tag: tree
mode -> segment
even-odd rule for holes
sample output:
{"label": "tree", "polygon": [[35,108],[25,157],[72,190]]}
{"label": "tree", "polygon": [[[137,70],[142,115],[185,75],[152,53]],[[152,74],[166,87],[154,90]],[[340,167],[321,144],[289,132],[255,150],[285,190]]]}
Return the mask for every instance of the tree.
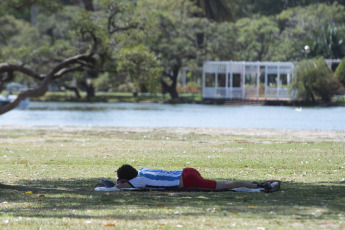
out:
{"label": "tree", "polygon": [[[276,16],[280,31],[279,42],[276,44],[275,51],[272,55],[275,60],[285,61],[286,60],[300,60],[306,58],[306,54],[304,50],[305,46],[313,47],[314,43],[317,44],[326,39],[321,38],[327,34],[327,30],[322,30],[329,26],[332,28],[337,28],[337,33],[344,30],[343,22],[345,21],[344,7],[335,2],[331,5],[325,4],[313,4],[306,7],[298,7],[285,10]],[[323,48],[318,50],[312,50],[308,57],[314,57],[324,55]],[[320,42],[316,42],[319,38]],[[324,47],[328,45],[321,45]],[[325,42],[321,43],[325,44]]]}
{"label": "tree", "polygon": [[[53,40],[43,32],[37,28],[33,28],[29,25],[24,28],[30,28],[29,32],[18,29],[16,32],[7,37],[6,44],[0,44],[4,47],[1,52],[0,75],[0,86],[18,77],[29,78],[35,79],[35,84],[31,85],[31,89],[19,94],[16,100],[0,108],[0,115],[16,107],[22,99],[29,97],[35,97],[43,95],[47,90],[49,85],[55,80],[61,78],[67,74],[78,72],[103,72],[112,67],[116,61],[114,55],[126,42],[125,37],[122,38],[123,34],[129,34],[131,29],[136,29],[139,25],[134,21],[128,21],[130,14],[128,14],[128,8],[119,6],[131,3],[124,3],[104,0],[100,6],[104,10],[99,12],[94,12],[83,10],[73,6],[67,6],[59,13],[54,14],[55,17],[59,15],[68,23],[64,24],[66,27],[61,36],[54,36]],[[30,32],[31,36],[24,36]]]}
{"label": "tree", "polygon": [[343,27],[343,31],[339,31],[339,29],[335,26],[327,25],[325,25],[322,27],[318,29],[320,30],[314,31],[313,36],[309,39],[312,44],[310,51],[310,55],[312,56],[316,56],[320,55],[324,57],[325,58],[332,59],[336,59],[341,58],[345,56],[345,43],[343,42],[344,32],[345,32]]}
{"label": "tree", "polygon": [[268,17],[260,17],[256,16],[252,18],[245,18],[241,19],[236,22],[236,26],[238,29],[238,46],[239,44],[238,52],[238,56],[240,60],[253,61],[271,60],[272,57],[269,54],[270,48],[275,47],[272,45],[277,43],[279,31],[278,26],[275,21]]}
{"label": "tree", "polygon": [[253,0],[241,0],[241,4],[236,13],[240,18],[245,17],[251,17],[251,15],[259,14],[265,16],[272,16],[280,14],[282,11],[287,10],[293,8],[302,7],[304,8],[310,5],[318,5],[323,3],[329,5],[331,5],[336,2],[341,5],[345,5],[345,0],[316,0],[318,1],[312,0],[259,0],[261,1]]}
{"label": "tree", "polygon": [[[3,26],[1,31],[3,32],[3,38],[0,42],[0,63],[5,62],[9,64],[14,64],[20,66],[29,66],[34,72],[36,67],[37,62],[37,57],[43,55],[47,57],[51,54],[48,48],[49,42],[45,36],[40,36],[37,28],[31,27],[29,23],[25,21],[16,19],[13,16],[5,15],[0,18],[0,22]],[[6,82],[13,81],[15,76],[20,79],[22,76],[14,74],[10,72],[6,74],[0,74],[0,93]],[[22,82],[29,86],[33,86],[35,83],[34,77],[33,79],[27,79]],[[43,69],[45,69],[46,64],[45,59],[40,63]]]}
{"label": "tree", "polygon": [[241,53],[239,50],[240,46],[238,36],[239,38],[239,29],[234,23],[228,22],[221,23],[214,23],[209,25],[208,30],[208,41],[207,39],[209,50],[205,58],[212,60],[238,60]]}
{"label": "tree", "polygon": [[[21,65],[37,73],[41,73],[48,72],[60,63],[63,63],[65,59],[67,59],[76,55],[76,53],[83,54],[99,53],[104,52],[97,47],[99,42],[96,38],[92,40],[86,37],[90,35],[90,32],[87,36],[87,27],[93,24],[87,23],[83,24],[84,21],[88,21],[86,17],[83,18],[83,13],[81,13],[75,17],[79,19],[80,24],[77,25],[73,19],[69,14],[71,12],[75,13],[76,7],[72,8],[68,8],[63,11],[54,14],[55,18],[61,22],[60,26],[68,31],[60,34],[54,34],[54,27],[49,27],[49,30],[39,25],[36,27],[27,27],[32,29],[28,31],[33,35],[27,34],[26,30],[18,30],[18,34],[9,39],[8,42],[4,48],[4,53],[7,58],[6,62],[12,64],[21,63]],[[89,66],[84,65],[84,68],[77,68],[76,71],[82,71],[94,68],[98,65],[91,62]],[[87,43],[91,46],[87,47],[82,45],[78,47],[73,46],[72,39],[78,40],[85,45]],[[7,76],[14,76],[24,78],[24,73],[19,71],[14,71],[15,74],[10,74],[7,71]],[[69,22],[59,20],[62,15],[68,19],[70,19]],[[46,18],[48,22],[50,18],[46,16],[42,13],[41,17]],[[13,78],[3,78],[4,82],[14,79]],[[77,33],[68,35],[74,28]],[[43,79],[35,78],[37,83]],[[97,32],[96,28],[92,33]],[[68,42],[67,38],[72,40]],[[31,86],[35,86],[35,84],[31,84]],[[45,34],[47,30],[49,33]]]}
{"label": "tree", "polygon": [[164,91],[169,93],[172,99],[178,99],[177,84],[178,76],[181,68],[188,64],[193,65],[201,64],[208,51],[207,42],[202,46],[198,45],[197,34],[206,34],[206,38],[208,38],[208,28],[211,24],[207,19],[195,17],[190,17],[191,13],[192,5],[185,3],[176,8],[168,4],[162,6],[150,7],[151,17],[147,19],[148,21],[145,29],[147,36],[146,43],[151,51],[155,53],[163,69],[163,75],[161,79],[162,86]]}
{"label": "tree", "polygon": [[316,58],[311,60],[304,60],[298,63],[298,66],[296,70],[297,81],[292,85],[293,88],[298,90],[298,97],[308,101],[312,100],[314,104],[319,96],[324,102],[330,102],[332,97],[335,93],[341,86],[337,79],[333,75],[332,71],[328,67],[325,62],[324,58]]}
{"label": "tree", "polygon": [[[192,15],[195,17],[206,18],[212,21],[220,22],[233,21],[235,17],[235,12],[238,5],[238,1],[236,0],[228,1],[230,0],[220,0],[216,1],[210,0],[192,0],[192,2],[196,4],[197,8],[197,9],[192,10]],[[197,44],[201,47],[205,45],[205,34],[203,33],[198,33],[196,34],[197,40]]]}
{"label": "tree", "polygon": [[158,61],[153,53],[148,50],[148,48],[141,44],[135,47],[127,48],[121,50],[118,54],[118,72],[123,72],[130,76],[131,81],[135,83],[137,87],[136,91],[145,92],[156,92],[160,83],[159,78],[161,74],[162,69],[159,65]]}

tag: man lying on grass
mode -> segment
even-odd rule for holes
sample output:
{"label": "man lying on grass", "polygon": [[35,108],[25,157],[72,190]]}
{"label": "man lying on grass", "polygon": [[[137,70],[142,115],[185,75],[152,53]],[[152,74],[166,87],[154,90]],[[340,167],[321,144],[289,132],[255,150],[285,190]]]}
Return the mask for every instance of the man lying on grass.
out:
{"label": "man lying on grass", "polygon": [[[170,171],[153,169],[143,168],[138,171],[130,165],[124,163],[117,171],[118,180],[115,187],[120,188],[140,188],[144,189],[151,188],[192,188],[199,189],[222,190],[229,190],[237,188],[242,188],[255,189],[262,188],[266,191],[269,192],[276,189],[280,184],[280,182],[276,180],[267,181],[263,183],[234,181],[219,181],[204,179],[196,169],[192,168],[184,168],[183,170],[175,171]],[[272,187],[273,182],[275,186]]]}

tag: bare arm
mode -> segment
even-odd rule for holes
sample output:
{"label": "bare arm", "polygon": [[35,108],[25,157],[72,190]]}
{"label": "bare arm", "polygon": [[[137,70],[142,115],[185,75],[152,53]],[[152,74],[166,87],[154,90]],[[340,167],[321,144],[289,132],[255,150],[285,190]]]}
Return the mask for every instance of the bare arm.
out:
{"label": "bare arm", "polygon": [[115,187],[120,188],[134,188],[127,182],[123,182],[125,183],[117,184],[116,183]]}
{"label": "bare arm", "polygon": [[255,189],[258,187],[257,184],[252,183],[248,182],[234,181],[217,181],[216,188],[218,190],[226,189],[230,189],[242,187],[246,188]]}

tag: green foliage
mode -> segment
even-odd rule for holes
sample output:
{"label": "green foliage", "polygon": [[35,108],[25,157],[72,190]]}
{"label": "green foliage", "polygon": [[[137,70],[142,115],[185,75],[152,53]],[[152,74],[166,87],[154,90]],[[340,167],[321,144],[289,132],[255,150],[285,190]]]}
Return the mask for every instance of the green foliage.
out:
{"label": "green foliage", "polygon": [[[0,62],[6,62],[10,64],[24,65],[35,70],[38,68],[37,62],[41,63],[45,61],[44,57],[50,50],[48,41],[46,36],[41,36],[37,28],[31,27],[29,23],[25,21],[17,19],[12,16],[8,15],[0,16],[0,24],[3,25],[0,34],[0,48],[1,52],[0,57]],[[15,81],[25,84],[31,87],[36,86],[36,80],[29,78],[22,74],[14,73]],[[41,66],[42,69],[46,67],[46,64]]]}
{"label": "green foliage", "polygon": [[111,74],[108,72],[101,74],[100,75],[95,82],[96,82],[96,90],[98,91],[109,92],[107,91],[113,92],[116,90],[117,84],[117,79],[115,75],[116,74]]}
{"label": "green foliage", "polygon": [[[96,71],[93,81],[99,90],[111,91],[118,90],[120,85],[127,89],[135,87],[154,92],[158,90],[159,82],[164,83],[177,93],[177,77],[182,67],[200,67],[205,60],[274,61],[292,61],[301,60],[307,57],[303,49],[306,44],[312,48],[308,58],[319,56],[326,58],[342,58],[345,54],[345,44],[343,40],[345,33],[345,16],[344,1],[326,1],[318,1],[318,5],[310,1],[292,1],[274,0],[254,1],[250,0],[238,1],[175,0],[140,0],[136,1],[106,0],[93,1],[95,11],[87,11],[75,1],[15,0],[11,1],[0,1],[0,62],[22,65],[39,73],[45,73],[62,60],[78,54],[94,53],[93,62],[87,64],[86,69]],[[38,7],[38,19],[35,27],[30,24],[30,8],[33,4]],[[15,72],[16,80],[34,85],[36,81]],[[72,83],[73,73],[64,80],[56,81],[56,84]],[[225,20],[234,20],[230,21],[218,23]],[[128,77],[122,77],[125,72]],[[238,13],[237,21],[234,16]]]}
{"label": "green foliage", "polygon": [[335,3],[331,5],[323,4],[313,4],[306,7],[300,7],[287,9],[277,16],[281,27],[281,29],[290,28],[295,28],[297,27],[302,29],[306,32],[310,31],[315,30],[321,26],[319,25],[330,25],[339,24],[343,22],[345,18],[344,7],[335,2]]}
{"label": "green foliage", "polygon": [[340,55],[337,51],[338,48],[344,49],[344,44],[342,44],[341,37],[342,32],[345,28],[343,23],[345,20],[345,15],[344,6],[335,3],[331,5],[323,4],[313,4],[306,7],[291,8],[284,11],[276,17],[281,31],[280,37],[280,41],[275,48],[275,52],[274,56],[277,56],[280,61],[301,59],[305,58],[304,46],[308,45],[312,48],[309,57],[324,56],[324,58],[332,58]]}
{"label": "green foliage", "polygon": [[38,10],[43,12],[50,13],[54,13],[61,9],[63,0],[45,1],[47,0],[6,0],[4,1],[0,1],[0,15],[9,14],[13,15],[14,16],[18,19],[26,20],[26,21],[30,22],[31,18],[30,17],[30,10],[33,5],[37,6]]}
{"label": "green foliage", "polygon": [[336,26],[325,25],[318,30],[313,32],[313,36],[309,40],[313,43],[311,47],[311,51],[310,55],[313,56],[320,55],[326,58],[332,59],[336,59],[341,58],[345,56],[345,42],[344,44],[343,39],[345,32],[345,28],[341,28],[341,32]]}
{"label": "green foliage", "polygon": [[345,87],[345,58],[343,58],[341,62],[338,66],[336,70],[335,75],[341,84]]}
{"label": "green foliage", "polygon": [[140,44],[139,46],[127,48],[122,49],[117,55],[118,63],[118,72],[124,72],[128,74],[132,82],[136,83],[137,87],[142,92],[146,92],[147,90],[150,92],[156,92],[160,83],[160,78],[162,69],[159,67],[159,63],[156,58],[154,54],[148,50],[148,48]]}
{"label": "green foliage", "polygon": [[[124,12],[130,8],[130,4],[121,3],[120,1],[111,1],[111,7],[109,1],[98,1],[100,11],[93,12],[87,11],[77,6],[64,5],[61,10],[52,13],[49,11],[39,11],[38,23],[36,27],[31,26],[28,22],[22,21],[6,15],[0,17],[0,21],[6,25],[0,34],[1,38],[0,44],[2,62],[7,62],[11,64],[22,64],[31,69],[39,73],[45,73],[53,68],[60,61],[78,54],[93,53],[95,57],[93,63],[88,63],[86,68],[90,69],[99,66],[97,70],[103,70],[113,72],[117,65],[114,62],[115,55],[121,47],[117,44],[127,45],[121,41],[126,41],[126,37],[120,37],[129,30],[124,29],[128,15]],[[108,24],[109,14],[118,16],[118,8],[114,8],[115,2],[120,2],[119,4],[129,6],[126,8],[121,8],[121,18],[116,18],[123,21],[117,21],[116,26],[120,27],[119,31],[110,33],[110,29],[114,29]],[[16,74],[18,81],[25,81],[20,74]],[[65,83],[69,84],[72,80],[67,78]],[[78,79],[83,81],[87,80],[84,76],[83,79]],[[65,84],[62,80],[58,84]],[[2,58],[6,56],[6,60]],[[97,74],[92,75],[97,77]]]}
{"label": "green foliage", "polygon": [[[73,43],[73,40],[67,40],[71,38],[68,33],[71,29],[69,23],[72,23],[72,15],[76,11],[69,11],[67,6],[66,10],[52,15],[41,14],[39,22],[37,27],[33,27],[27,22],[8,16],[1,17],[0,21],[6,22],[7,27],[3,27],[7,36],[2,48],[7,57],[6,62],[13,63],[23,63],[39,72],[44,72],[50,68],[54,64],[53,60],[66,58],[72,54],[78,53]],[[57,28],[62,29],[57,32]],[[66,16],[70,13],[69,17]]]}
{"label": "green foliage", "polygon": [[272,49],[278,40],[278,36],[279,30],[277,24],[271,19],[273,18],[265,17],[254,16],[253,18],[245,18],[241,19],[236,22],[236,26],[238,29],[238,40],[239,46],[238,57],[240,60],[253,61],[272,60],[269,54],[270,49]]}
{"label": "green foliage", "polygon": [[251,15],[258,14],[268,16],[273,16],[279,14],[284,11],[290,9],[297,8],[295,7],[305,8],[309,6],[322,3],[325,5],[331,5],[335,3],[340,4],[344,6],[345,2],[344,0],[316,0],[318,1],[312,0],[295,0],[291,1],[287,0],[262,0],[258,1],[252,0],[240,0],[240,6],[237,11],[238,17],[250,17]]}
{"label": "green foliage", "polygon": [[298,97],[308,101],[310,100],[315,101],[320,97],[324,102],[330,102],[332,97],[335,93],[340,87],[340,85],[336,78],[333,75],[332,71],[328,67],[325,62],[324,58],[316,58],[312,60],[306,60],[299,62],[296,70],[297,80],[292,87],[298,90]]}
{"label": "green foliage", "polygon": [[33,50],[45,44],[45,38],[40,38],[38,30],[30,26],[30,24],[24,21],[16,19],[11,16],[3,15],[5,16],[0,17],[0,23],[4,25],[2,28],[3,39],[0,43],[0,46],[4,54],[7,58],[7,60],[3,60],[12,63],[17,63],[19,62],[24,63],[28,63],[32,57],[27,57],[33,54]]}
{"label": "green foliage", "polygon": [[[147,8],[145,9],[150,11],[150,15],[144,28],[147,34],[145,41],[147,47],[155,53],[163,69],[163,75],[160,79],[163,81],[164,89],[168,91],[173,98],[179,97],[176,90],[178,74],[182,67],[189,66],[201,65],[210,50],[208,39],[212,39],[209,28],[213,25],[206,18],[190,17],[191,12],[194,10],[193,5],[186,3],[180,5],[176,3],[173,4],[173,8],[168,0],[165,4],[161,3],[155,7]],[[166,9],[163,12],[162,8]]]}
{"label": "green foliage", "polygon": [[241,54],[240,48],[235,48],[239,46],[238,37],[239,34],[238,29],[234,23],[224,22],[225,23],[214,24],[210,24],[208,28],[208,37],[209,35],[208,41],[209,49],[210,51],[207,58],[210,60],[238,60],[237,55]]}

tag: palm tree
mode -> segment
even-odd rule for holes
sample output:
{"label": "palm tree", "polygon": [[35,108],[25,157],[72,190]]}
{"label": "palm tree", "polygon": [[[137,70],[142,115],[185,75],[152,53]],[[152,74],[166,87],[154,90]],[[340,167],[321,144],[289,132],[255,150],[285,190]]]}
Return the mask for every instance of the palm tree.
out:
{"label": "palm tree", "polygon": [[344,34],[334,26],[329,25],[325,25],[318,30],[313,33],[314,40],[311,51],[313,56],[317,56],[320,55],[326,58],[335,59],[344,57],[345,53],[345,46],[343,40],[343,38]]}

